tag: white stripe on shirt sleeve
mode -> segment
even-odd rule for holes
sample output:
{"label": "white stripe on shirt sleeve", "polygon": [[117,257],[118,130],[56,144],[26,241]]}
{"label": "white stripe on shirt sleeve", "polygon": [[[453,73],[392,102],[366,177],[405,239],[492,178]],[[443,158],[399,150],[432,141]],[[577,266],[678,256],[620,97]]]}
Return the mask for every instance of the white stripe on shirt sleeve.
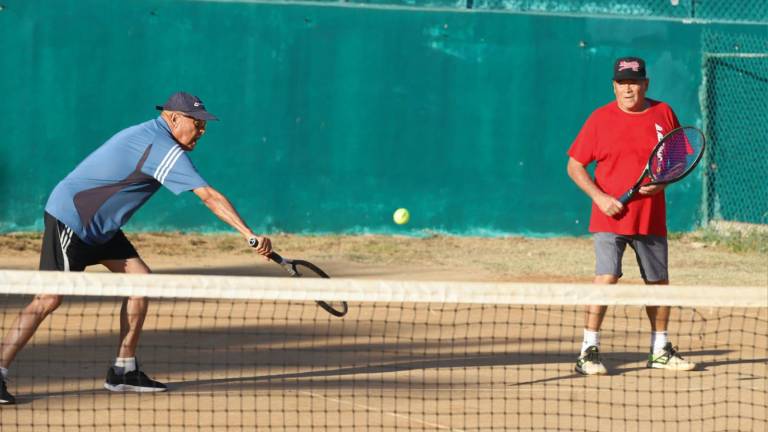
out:
{"label": "white stripe on shirt sleeve", "polygon": [[161,175],[162,176],[158,179],[162,185],[163,183],[164,185],[165,180],[172,169],[176,162],[180,157],[183,153],[183,152],[180,148],[180,151],[175,154],[171,160],[167,163],[167,167]]}
{"label": "white stripe on shirt sleeve", "polygon": [[152,176],[159,181],[163,171],[164,171],[168,163],[173,157],[177,153],[182,151],[179,145],[174,145],[166,154],[158,166],[156,170]]}

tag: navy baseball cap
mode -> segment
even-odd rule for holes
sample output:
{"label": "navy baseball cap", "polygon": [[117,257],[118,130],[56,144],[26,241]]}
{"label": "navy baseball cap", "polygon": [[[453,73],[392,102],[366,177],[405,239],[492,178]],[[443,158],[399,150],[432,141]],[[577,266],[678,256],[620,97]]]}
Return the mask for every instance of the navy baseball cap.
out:
{"label": "navy baseball cap", "polygon": [[176,92],[170,96],[164,105],[157,105],[156,109],[160,110],[177,111],[199,120],[218,120],[218,118],[206,111],[204,104],[198,97],[185,92]]}
{"label": "navy baseball cap", "polygon": [[627,80],[643,80],[647,79],[645,61],[638,57],[624,57],[616,59],[614,66],[614,72],[613,79],[614,81]]}

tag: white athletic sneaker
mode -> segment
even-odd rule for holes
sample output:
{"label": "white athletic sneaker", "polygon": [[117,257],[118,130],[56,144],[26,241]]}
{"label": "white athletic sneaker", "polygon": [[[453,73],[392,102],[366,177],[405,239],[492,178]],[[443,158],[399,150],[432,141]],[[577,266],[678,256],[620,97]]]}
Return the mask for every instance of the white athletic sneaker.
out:
{"label": "white athletic sneaker", "polygon": [[649,358],[647,364],[647,368],[656,368],[681,371],[688,371],[692,370],[696,367],[696,363],[683,359],[677,352],[676,348],[672,346],[672,344],[668,342],[662,349],[653,353],[649,354]]}
{"label": "white athletic sneaker", "polygon": [[589,346],[586,351],[582,352],[576,363],[575,370],[577,372],[584,375],[602,375],[607,374],[607,370],[600,360],[599,349],[595,346]]}

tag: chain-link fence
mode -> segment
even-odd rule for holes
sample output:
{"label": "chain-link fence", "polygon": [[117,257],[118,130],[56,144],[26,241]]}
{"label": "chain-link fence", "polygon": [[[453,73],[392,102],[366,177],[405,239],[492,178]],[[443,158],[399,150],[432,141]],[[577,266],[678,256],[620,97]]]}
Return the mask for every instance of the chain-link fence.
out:
{"label": "chain-link fence", "polygon": [[614,0],[610,1],[590,0],[474,0],[473,7],[480,9],[491,9],[545,13],[563,13],[579,15],[607,15],[682,18],[716,21],[743,22],[768,22],[768,2],[763,0]]}
{"label": "chain-link fence", "polygon": [[700,19],[742,22],[747,22],[768,23],[768,1],[762,0],[688,0],[690,1],[681,0],[681,3],[688,3],[691,17]]}
{"label": "chain-link fence", "polygon": [[724,35],[705,31],[703,35],[703,78],[702,105],[705,129],[708,140],[708,148],[705,157],[704,213],[706,222],[723,221],[762,224],[768,224],[768,116],[765,105],[768,100],[768,37]]}
{"label": "chain-link fence", "polygon": [[352,3],[398,5],[413,7],[436,8],[463,8],[485,10],[550,14],[563,14],[579,16],[627,16],[661,18],[686,19],[717,22],[768,23],[768,1],[761,0],[594,0],[335,0],[344,3]]}
{"label": "chain-link fence", "polygon": [[673,4],[668,0],[619,0],[605,1],[593,0],[589,1],[583,0],[474,0],[473,7],[477,9],[485,9],[540,13],[548,13],[578,15],[627,15],[631,16],[668,17],[684,18],[690,16],[687,7],[681,4]]}

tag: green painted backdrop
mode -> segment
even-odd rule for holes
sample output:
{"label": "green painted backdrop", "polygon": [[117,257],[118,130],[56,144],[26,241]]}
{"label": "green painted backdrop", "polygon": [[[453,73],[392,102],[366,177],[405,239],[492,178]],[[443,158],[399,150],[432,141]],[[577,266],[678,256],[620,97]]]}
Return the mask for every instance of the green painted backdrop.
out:
{"label": "green painted backdrop", "polygon": [[[44,204],[51,188],[91,151],[118,130],[157,115],[153,108],[176,89],[197,93],[222,121],[211,125],[192,157],[204,177],[229,197],[254,229],[267,232],[382,232],[412,234],[435,231],[463,234],[584,234],[590,203],[565,175],[566,149],[591,110],[611,99],[610,69],[614,57],[631,54],[646,57],[651,78],[650,96],[670,102],[684,124],[700,124],[701,24],[610,18],[561,17],[517,14],[257,3],[142,0],[119,2],[96,0],[5,0],[0,15],[0,155],[0,231],[40,229]],[[163,189],[129,222],[129,230],[227,230],[189,192],[177,198]],[[700,218],[701,176],[695,175],[668,190],[670,228],[691,230]],[[392,224],[391,215],[396,207],[409,207],[413,221],[403,228]],[[763,26],[730,27],[722,31],[764,31]]]}

